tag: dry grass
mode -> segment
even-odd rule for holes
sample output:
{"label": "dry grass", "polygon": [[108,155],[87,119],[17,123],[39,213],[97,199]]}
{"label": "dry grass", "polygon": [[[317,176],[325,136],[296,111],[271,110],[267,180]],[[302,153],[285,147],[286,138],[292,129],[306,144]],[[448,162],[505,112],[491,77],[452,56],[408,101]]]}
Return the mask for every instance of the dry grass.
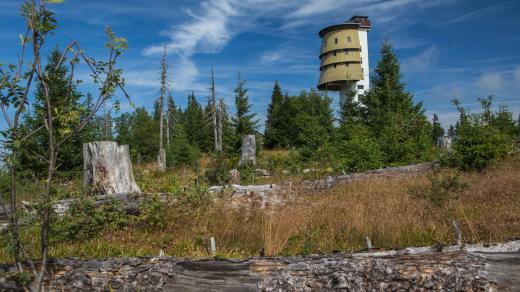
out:
{"label": "dry grass", "polygon": [[[207,257],[206,242],[208,237],[215,237],[219,255],[230,258],[240,258],[258,255],[258,250],[263,247],[268,255],[282,255],[340,250],[349,251],[364,249],[365,236],[369,236],[376,247],[387,248],[397,248],[452,243],[455,239],[451,222],[455,220],[460,223],[464,239],[468,242],[494,242],[506,240],[520,236],[520,154],[484,172],[462,174],[460,180],[468,185],[466,189],[449,197],[441,207],[436,206],[426,199],[413,195],[417,190],[429,188],[429,181],[425,175],[388,178],[376,178],[337,187],[314,194],[299,194],[294,201],[274,211],[243,209],[231,209],[223,203],[202,206],[178,205],[170,210],[166,227],[159,229],[149,229],[135,224],[118,231],[105,232],[91,239],[79,242],[65,242],[52,247],[51,252],[52,257],[68,257],[99,258],[117,256],[144,256],[157,255],[162,248],[167,255],[195,258]],[[0,249],[0,262],[7,260],[5,250]],[[29,249],[37,251],[36,242]]]}

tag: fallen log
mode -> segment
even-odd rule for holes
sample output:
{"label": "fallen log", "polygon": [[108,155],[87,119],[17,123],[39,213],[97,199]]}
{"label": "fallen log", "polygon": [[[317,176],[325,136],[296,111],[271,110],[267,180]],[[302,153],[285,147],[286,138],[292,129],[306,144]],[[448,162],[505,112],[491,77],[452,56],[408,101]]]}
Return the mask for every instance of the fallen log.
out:
{"label": "fallen log", "polygon": [[[124,291],[307,291],[343,289],[355,291],[380,290],[437,290],[456,291],[498,290],[515,291],[520,289],[520,240],[493,246],[476,245],[447,247],[444,252],[436,252],[431,248],[413,248],[395,251],[378,251],[358,253],[343,253],[273,258],[254,258],[238,261],[190,260],[168,257],[91,260],[64,259],[50,261],[50,276],[46,284],[50,291],[99,291],[103,290]],[[14,281],[2,276],[10,273],[16,268],[12,265],[0,265],[0,289],[21,289]]]}

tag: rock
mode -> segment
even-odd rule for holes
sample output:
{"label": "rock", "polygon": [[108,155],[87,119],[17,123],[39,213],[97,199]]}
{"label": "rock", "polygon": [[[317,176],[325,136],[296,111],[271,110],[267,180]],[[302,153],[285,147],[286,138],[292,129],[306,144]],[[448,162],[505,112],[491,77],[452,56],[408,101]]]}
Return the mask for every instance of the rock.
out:
{"label": "rock", "polygon": [[270,172],[264,169],[260,169],[258,168],[256,169],[255,170],[255,174],[258,176],[268,177],[271,176]]}
{"label": "rock", "polygon": [[135,181],[132,170],[132,166],[129,154],[129,145],[118,146],[116,142],[106,141],[96,141],[98,142],[87,143],[83,144],[84,174],[84,185],[92,188],[94,192],[104,195],[108,194],[127,193],[135,193],[140,191]]}
{"label": "rock", "polygon": [[255,135],[244,135],[242,141],[240,165],[246,165],[250,163],[254,165],[256,165],[256,142]]}

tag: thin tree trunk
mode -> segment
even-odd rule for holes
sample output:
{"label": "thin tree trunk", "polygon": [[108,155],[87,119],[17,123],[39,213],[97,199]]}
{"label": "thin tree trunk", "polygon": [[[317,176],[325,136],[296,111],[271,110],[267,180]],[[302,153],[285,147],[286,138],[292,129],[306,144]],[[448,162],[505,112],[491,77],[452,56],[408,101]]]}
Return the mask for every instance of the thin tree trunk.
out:
{"label": "thin tree trunk", "polygon": [[211,83],[212,103],[212,118],[213,122],[214,138],[215,151],[218,152],[222,150],[219,146],[218,132],[217,117],[216,95],[215,82],[214,73],[214,69],[212,67],[211,76]]}
{"label": "thin tree trunk", "polygon": [[17,217],[16,198],[16,168],[15,164],[17,153],[16,149],[13,146],[12,155],[12,161],[10,166],[11,180],[10,205],[10,209],[9,220],[11,225],[11,229],[14,245],[14,255],[17,266],[20,272],[22,272],[23,268],[21,263],[20,256],[21,245],[19,237]]}
{"label": "thin tree trunk", "polygon": [[49,149],[48,150],[49,155],[47,177],[45,191],[43,198],[42,223],[41,234],[41,248],[42,258],[40,271],[37,278],[36,285],[36,291],[43,291],[43,282],[47,268],[48,261],[49,241],[50,222],[49,217],[51,205],[52,182],[55,168],[56,157],[57,151],[55,142],[55,138],[53,130],[53,126],[52,107],[50,99],[50,95],[48,85],[43,78],[43,72],[40,66],[40,76],[42,85],[43,85],[47,109],[47,118],[46,120],[47,124]]}
{"label": "thin tree trunk", "polygon": [[169,103],[167,103],[166,116],[166,143],[168,147],[170,143],[170,109]]}
{"label": "thin tree trunk", "polygon": [[224,108],[224,104],[222,99],[220,99],[219,102],[218,121],[218,151],[222,151],[223,149],[223,122]]}
{"label": "thin tree trunk", "polygon": [[165,47],[163,56],[161,62],[161,87],[160,91],[159,104],[158,108],[159,114],[160,134],[158,162],[159,170],[164,171],[166,167],[166,160],[165,151],[163,147],[164,123],[164,117],[163,112],[164,100],[166,95],[167,89],[167,70],[166,51]]}

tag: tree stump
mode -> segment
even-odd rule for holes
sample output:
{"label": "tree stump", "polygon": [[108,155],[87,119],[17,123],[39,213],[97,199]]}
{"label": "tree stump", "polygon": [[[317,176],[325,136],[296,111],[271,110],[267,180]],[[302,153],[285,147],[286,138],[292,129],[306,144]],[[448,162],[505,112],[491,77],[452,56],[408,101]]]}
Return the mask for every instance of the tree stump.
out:
{"label": "tree stump", "polygon": [[250,163],[254,165],[256,165],[256,142],[255,135],[244,135],[242,141],[240,165],[246,165]]}
{"label": "tree stump", "polygon": [[158,169],[161,171],[165,171],[166,169],[166,153],[164,148],[162,148],[159,150],[158,161]]}
{"label": "tree stump", "polygon": [[138,193],[140,190],[135,181],[132,170],[132,166],[129,154],[129,145],[118,146],[116,142],[106,141],[97,141],[83,144],[84,174],[84,185],[93,188],[94,192],[105,195],[123,193]]}

